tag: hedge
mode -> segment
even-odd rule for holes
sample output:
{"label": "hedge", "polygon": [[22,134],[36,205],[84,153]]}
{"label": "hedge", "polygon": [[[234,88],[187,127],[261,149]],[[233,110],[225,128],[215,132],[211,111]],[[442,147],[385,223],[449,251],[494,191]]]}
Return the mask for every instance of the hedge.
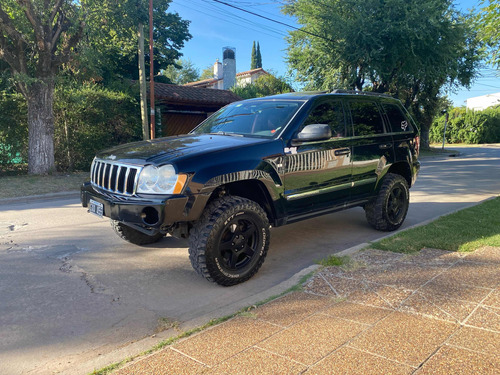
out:
{"label": "hedge", "polygon": [[[454,108],[449,111],[449,117],[446,129],[446,142],[451,144],[456,143],[476,144],[487,143],[500,143],[500,106],[496,106],[480,111],[468,110],[463,107],[458,108]],[[445,119],[445,114],[434,120],[430,133],[430,142],[441,143],[443,140],[443,135]]]}
{"label": "hedge", "polygon": [[[58,171],[83,170],[88,170],[95,153],[100,150],[119,144],[140,140],[142,132],[141,127],[139,104],[135,98],[129,94],[121,92],[117,92],[95,86],[77,88],[65,87],[56,87],[54,107],[55,134],[54,138],[56,167]],[[27,155],[28,139],[26,105],[23,97],[18,94],[8,95],[4,93],[0,98],[0,167],[21,162],[27,163]]]}

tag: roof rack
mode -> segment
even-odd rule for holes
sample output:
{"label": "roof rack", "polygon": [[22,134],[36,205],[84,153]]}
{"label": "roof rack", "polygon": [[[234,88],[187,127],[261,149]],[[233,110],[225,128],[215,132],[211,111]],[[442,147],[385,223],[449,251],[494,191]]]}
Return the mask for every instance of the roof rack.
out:
{"label": "roof rack", "polygon": [[364,91],[349,90],[341,89],[335,89],[331,91],[331,93],[350,94],[360,95],[365,96],[375,96],[382,97],[393,98],[391,95],[383,93],[379,93]]}

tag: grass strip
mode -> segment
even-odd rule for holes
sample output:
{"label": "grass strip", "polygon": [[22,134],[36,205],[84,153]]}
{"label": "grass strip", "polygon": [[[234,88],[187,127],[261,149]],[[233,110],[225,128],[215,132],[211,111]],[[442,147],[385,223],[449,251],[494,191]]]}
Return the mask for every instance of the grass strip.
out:
{"label": "grass strip", "polygon": [[73,173],[65,174],[40,175],[0,176],[0,199],[5,198],[12,198],[52,193],[68,191],[78,191],[81,185],[84,181],[89,180],[89,172],[77,172]]}
{"label": "grass strip", "polygon": [[424,248],[433,248],[452,251],[469,252],[483,246],[500,246],[500,196],[472,207],[442,217],[426,225],[410,229],[371,244],[372,248],[404,253],[410,253],[418,251]]}

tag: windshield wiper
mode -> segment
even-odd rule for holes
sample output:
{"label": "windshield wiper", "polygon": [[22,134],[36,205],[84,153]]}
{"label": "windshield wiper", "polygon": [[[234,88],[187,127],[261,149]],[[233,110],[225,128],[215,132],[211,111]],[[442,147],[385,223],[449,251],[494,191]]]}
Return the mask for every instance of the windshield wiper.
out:
{"label": "windshield wiper", "polygon": [[226,132],[222,131],[217,131],[219,132],[212,132],[207,134],[213,135],[217,135],[232,136],[241,137],[245,136],[243,134],[233,133]]}

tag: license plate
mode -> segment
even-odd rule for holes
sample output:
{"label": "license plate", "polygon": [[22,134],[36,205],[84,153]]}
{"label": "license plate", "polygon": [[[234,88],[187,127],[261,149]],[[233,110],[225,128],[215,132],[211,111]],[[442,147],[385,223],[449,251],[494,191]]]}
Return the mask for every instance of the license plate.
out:
{"label": "license plate", "polygon": [[89,212],[101,218],[103,217],[103,204],[94,200],[90,199],[89,202]]}

